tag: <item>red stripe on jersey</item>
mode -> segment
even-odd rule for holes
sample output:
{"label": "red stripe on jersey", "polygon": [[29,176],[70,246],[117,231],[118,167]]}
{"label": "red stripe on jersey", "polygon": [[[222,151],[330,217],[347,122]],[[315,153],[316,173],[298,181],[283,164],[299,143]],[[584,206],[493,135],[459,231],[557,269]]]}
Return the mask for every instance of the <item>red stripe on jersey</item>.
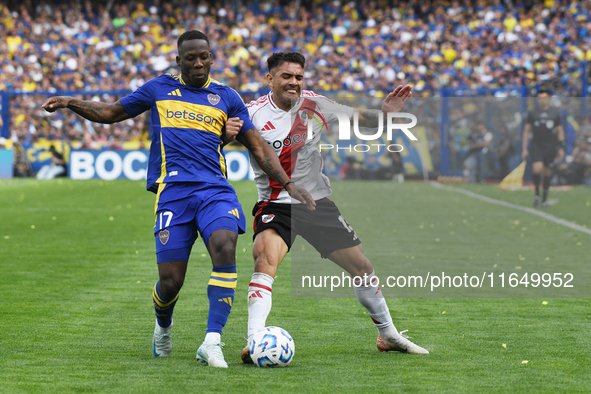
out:
{"label": "red stripe on jersey", "polygon": [[250,117],[251,120],[255,118],[254,117],[258,111],[259,111],[269,104],[267,101],[266,103],[261,106],[260,108],[256,109],[256,110]]}
{"label": "red stripe on jersey", "polygon": [[326,97],[315,93],[315,92],[307,90],[302,90],[302,92],[301,96],[314,97],[318,97],[326,100],[333,104],[336,103]]}
{"label": "red stripe on jersey", "polygon": [[[279,160],[284,170],[290,179],[297,161],[297,157],[300,150],[304,147],[307,136],[307,127],[302,124],[299,114],[296,114],[292,127],[288,136],[284,139],[284,146],[279,156]],[[269,178],[269,184],[272,189],[270,200],[276,200],[284,189],[276,180]],[[293,142],[296,136],[299,136],[300,141],[297,143]],[[288,145],[285,144],[286,140],[290,141]]]}
{"label": "red stripe on jersey", "polygon": [[248,104],[246,105],[248,109],[249,108],[257,104],[263,103],[268,97],[268,95],[265,95],[256,100],[252,101]]}
{"label": "red stripe on jersey", "polygon": [[[289,134],[284,140],[284,147],[279,155],[279,159],[283,169],[290,178],[297,162],[297,158],[299,151],[303,148],[308,137],[307,134],[307,127],[303,122],[300,116],[300,112],[311,112],[319,115],[324,123],[326,124],[325,120],[322,116],[316,109],[317,104],[311,100],[305,100],[304,102],[295,115],[295,117]],[[276,181],[270,178],[269,180],[269,184],[272,189],[270,200],[276,200],[284,188]],[[286,140],[290,143],[287,145],[285,144]],[[313,120],[308,119],[308,122]],[[297,140],[299,142],[293,142]]]}
{"label": "red stripe on jersey", "polygon": [[265,125],[261,130],[262,131],[272,130],[276,129],[271,122],[272,121],[268,121]]}
{"label": "red stripe on jersey", "polygon": [[264,285],[258,284],[259,283],[250,282],[249,285],[249,287],[257,287],[267,291],[272,292],[272,290],[271,288]]}
{"label": "red stripe on jersey", "polygon": [[277,107],[273,101],[274,100],[270,97],[271,93],[270,93],[267,95],[268,99],[268,100],[274,108],[278,108]]}

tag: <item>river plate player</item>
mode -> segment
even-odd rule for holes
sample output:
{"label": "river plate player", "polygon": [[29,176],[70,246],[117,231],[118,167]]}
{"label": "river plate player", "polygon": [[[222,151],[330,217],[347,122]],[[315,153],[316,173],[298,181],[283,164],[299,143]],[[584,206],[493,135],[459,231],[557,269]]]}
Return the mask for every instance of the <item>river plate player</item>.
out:
{"label": "river plate player", "polygon": [[[253,252],[255,265],[248,291],[248,338],[249,342],[256,332],[264,328],[272,303],[272,289],[276,270],[294,242],[296,235],[302,236],[324,257],[333,261],[353,276],[367,277],[361,287],[355,287],[356,297],[367,310],[379,332],[377,346],[380,351],[396,351],[418,354],[428,354],[427,350],[413,343],[396,330],[380,288],[373,285],[376,279],[372,264],[365,255],[359,239],[333,202],[327,198],[331,193],[330,182],[322,172],[322,159],[318,149],[320,133],[328,124],[337,120],[335,115],[322,115],[329,112],[341,112],[350,118],[357,110],[360,125],[376,126],[382,111],[358,110],[335,103],[310,91],[303,90],[305,58],[298,52],[279,53],[269,56],[267,80],[272,90],[269,94],[247,105],[252,122],[276,153],[291,182],[309,191],[316,203],[316,211],[310,211],[290,197],[277,182],[270,178],[253,162],[253,167],[260,199],[253,209],[255,233]],[[381,107],[384,112],[400,112],[411,95],[411,86],[400,86],[385,99]],[[243,362],[252,363],[247,345],[241,354]],[[313,135],[310,140],[307,134],[308,121],[313,123]]]}

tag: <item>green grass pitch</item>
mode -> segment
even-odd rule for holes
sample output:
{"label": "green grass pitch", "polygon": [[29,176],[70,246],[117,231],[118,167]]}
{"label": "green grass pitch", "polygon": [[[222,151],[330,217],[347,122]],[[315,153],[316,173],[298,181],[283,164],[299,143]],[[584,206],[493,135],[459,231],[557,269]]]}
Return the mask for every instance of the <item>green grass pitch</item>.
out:
{"label": "green grass pitch", "polygon": [[[246,291],[252,268],[252,234],[250,210],[257,196],[253,182],[234,183],[247,217],[249,232],[238,239],[238,286],[233,310],[223,336],[225,357],[231,368],[223,370],[201,366],[194,357],[205,333],[207,310],[206,285],[212,267],[200,239],[194,247],[185,284],[176,307],[172,357],[168,359],[154,359],[151,346],[155,318],[150,294],[157,277],[152,230],[154,196],[144,190],[144,182],[56,181],[13,180],[0,182],[0,264],[2,275],[0,303],[0,392],[122,392],[126,393],[199,392],[585,392],[591,391],[591,308],[588,298],[388,298],[388,303],[397,328],[408,329],[414,341],[432,351],[427,357],[378,352],[375,346],[377,331],[355,298],[291,298],[290,259],[280,266],[274,288],[273,309],[267,323],[285,327],[293,336],[297,347],[293,363],[285,369],[259,369],[241,364],[239,354],[245,342],[247,316]],[[560,246],[561,257],[589,264],[591,236],[527,213],[501,207],[422,183],[334,183],[334,199],[364,242],[366,253],[377,267],[387,257],[393,265],[409,266],[418,261],[480,260],[513,268],[523,258],[544,258]],[[357,190],[372,196],[386,196],[399,213],[388,236],[390,246],[368,238],[371,229],[383,225],[371,206],[360,208],[339,200]],[[560,201],[547,212],[558,217],[591,228],[591,194],[588,188],[576,188],[572,191],[551,194]],[[528,207],[532,192],[503,192],[492,186],[463,186],[471,191]]]}

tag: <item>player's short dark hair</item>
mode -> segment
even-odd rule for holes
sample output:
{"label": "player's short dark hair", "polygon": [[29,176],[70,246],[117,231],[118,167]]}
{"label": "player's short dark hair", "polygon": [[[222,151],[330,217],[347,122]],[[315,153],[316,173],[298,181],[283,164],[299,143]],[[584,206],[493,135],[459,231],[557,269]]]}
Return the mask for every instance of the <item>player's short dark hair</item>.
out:
{"label": "player's short dark hair", "polygon": [[547,95],[552,96],[552,93],[550,89],[546,87],[541,87],[538,91],[537,95],[539,96],[541,94],[549,94]]}
{"label": "player's short dark hair", "polygon": [[194,39],[205,40],[207,43],[209,47],[210,44],[207,35],[200,31],[196,30],[189,30],[184,33],[178,38],[177,43],[177,49],[181,49],[180,48],[183,42],[190,40],[196,40]]}
{"label": "player's short dark hair", "polygon": [[267,64],[269,72],[273,72],[271,71],[285,62],[296,63],[300,65],[303,69],[305,66],[305,57],[301,53],[297,52],[278,52],[271,55],[267,60]]}

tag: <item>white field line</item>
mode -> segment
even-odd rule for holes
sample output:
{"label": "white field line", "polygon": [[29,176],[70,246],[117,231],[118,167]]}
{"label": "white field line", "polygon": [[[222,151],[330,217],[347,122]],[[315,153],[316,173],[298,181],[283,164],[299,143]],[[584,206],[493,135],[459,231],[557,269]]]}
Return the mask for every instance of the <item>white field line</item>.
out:
{"label": "white field line", "polygon": [[441,184],[437,182],[430,182],[431,185],[437,188],[455,192],[490,203],[521,211],[542,217],[543,218],[574,230],[591,235],[591,229],[579,225],[553,216],[543,211],[537,210],[533,208],[525,207],[488,197],[466,190]]}

